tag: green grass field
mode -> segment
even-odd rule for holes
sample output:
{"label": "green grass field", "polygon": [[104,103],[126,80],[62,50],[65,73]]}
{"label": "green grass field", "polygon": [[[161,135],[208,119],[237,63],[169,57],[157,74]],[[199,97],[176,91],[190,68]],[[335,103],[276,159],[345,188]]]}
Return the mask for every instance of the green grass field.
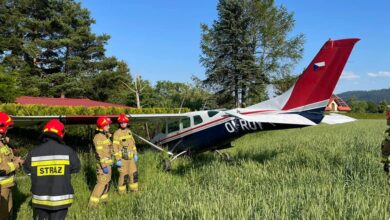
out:
{"label": "green grass field", "polygon": [[[361,120],[353,123],[338,125],[322,125],[315,127],[258,133],[245,136],[232,143],[235,147],[227,150],[233,157],[232,162],[225,162],[212,153],[202,154],[195,158],[180,157],[173,165],[173,171],[169,173],[163,172],[158,168],[161,155],[153,151],[147,151],[140,155],[139,169],[140,175],[140,192],[123,196],[118,195],[115,182],[110,192],[110,202],[94,210],[88,210],[87,205],[91,189],[94,185],[94,165],[88,154],[82,155],[83,163],[83,170],[72,179],[77,199],[68,212],[68,219],[222,219],[390,219],[390,188],[386,182],[386,176],[379,161],[380,145],[385,127],[385,120]],[[15,190],[16,198],[17,219],[32,219],[31,198],[29,191],[30,184],[28,178],[19,177],[18,186]]]}

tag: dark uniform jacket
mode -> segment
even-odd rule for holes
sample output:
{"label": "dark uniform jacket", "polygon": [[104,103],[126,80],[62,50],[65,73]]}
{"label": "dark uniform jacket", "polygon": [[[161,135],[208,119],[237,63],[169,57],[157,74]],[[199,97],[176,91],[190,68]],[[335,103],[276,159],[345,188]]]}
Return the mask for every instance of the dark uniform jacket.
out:
{"label": "dark uniform jacket", "polygon": [[31,174],[31,191],[33,195],[32,202],[32,207],[53,210],[57,210],[69,207],[72,204],[74,196],[74,191],[71,184],[71,173],[77,173],[80,169],[80,162],[75,151],[69,147],[65,145],[61,138],[56,134],[49,132],[43,134],[43,143],[29,152],[24,164],[24,168],[25,172]]}

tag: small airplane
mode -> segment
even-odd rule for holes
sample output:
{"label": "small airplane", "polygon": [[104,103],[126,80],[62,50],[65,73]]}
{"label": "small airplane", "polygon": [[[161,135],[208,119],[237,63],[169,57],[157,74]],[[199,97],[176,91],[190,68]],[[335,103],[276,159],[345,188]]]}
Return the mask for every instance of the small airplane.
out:
{"label": "small airplane", "polygon": [[[317,125],[322,122],[332,124],[349,122],[355,120],[349,117],[335,114],[325,115],[324,112],[351,52],[355,44],[360,39],[352,38],[353,39],[328,40],[291,88],[281,95],[260,103],[244,108],[237,108],[229,110],[217,110],[199,111],[177,114],[136,114],[128,115],[133,122],[157,122],[157,128],[154,137],[149,140],[134,133],[134,135],[153,147],[168,154],[172,158],[163,160],[163,166],[164,170],[170,170],[172,161],[184,154],[191,155],[208,151],[217,151],[228,160],[230,156],[226,153],[220,153],[219,150],[231,147],[232,141],[249,133],[262,131],[305,127]],[[13,116],[15,126],[42,123],[54,118],[61,120],[64,124],[94,124],[98,116]],[[115,121],[118,115],[110,115],[111,120]]]}

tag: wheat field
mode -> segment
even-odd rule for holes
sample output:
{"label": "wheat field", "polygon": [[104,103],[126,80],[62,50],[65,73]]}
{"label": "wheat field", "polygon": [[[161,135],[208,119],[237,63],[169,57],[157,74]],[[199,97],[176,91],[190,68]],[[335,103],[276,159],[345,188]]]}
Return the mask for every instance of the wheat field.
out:
{"label": "wheat field", "polygon": [[[95,181],[93,156],[87,153],[79,154],[82,161],[82,171],[73,176],[72,182],[75,189],[76,200],[68,213],[68,219],[233,219],[390,219],[390,188],[386,182],[386,176],[379,161],[380,145],[385,127],[385,120],[360,120],[356,122],[339,125],[323,125],[312,127],[279,131],[263,132],[247,135],[233,142],[234,148],[224,150],[232,155],[232,160],[228,162],[221,159],[214,153],[205,153],[194,158],[182,157],[175,161],[171,172],[163,172],[159,166],[162,154],[148,149],[140,154],[139,168],[140,178],[140,192],[122,196],[117,193],[116,180],[112,184],[109,203],[91,210],[86,207]],[[18,172],[18,185],[14,190],[16,219],[32,219],[30,184],[29,178]]]}

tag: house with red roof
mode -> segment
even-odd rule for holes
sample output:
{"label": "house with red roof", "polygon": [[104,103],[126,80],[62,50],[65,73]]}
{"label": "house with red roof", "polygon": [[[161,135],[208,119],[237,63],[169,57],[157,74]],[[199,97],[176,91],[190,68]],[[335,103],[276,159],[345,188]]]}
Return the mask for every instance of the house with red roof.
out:
{"label": "house with red roof", "polygon": [[338,112],[338,111],[345,112],[351,111],[351,109],[347,104],[341,97],[334,95],[332,95],[325,110],[327,111]]}
{"label": "house with red roof", "polygon": [[26,105],[30,104],[35,105],[59,106],[68,106],[66,107],[73,106],[95,107],[114,107],[129,108],[131,107],[123,105],[104,102],[103,102],[92,100],[85,98],[66,98],[64,97],[58,98],[40,97],[22,96],[17,98],[15,102],[18,104]]}

